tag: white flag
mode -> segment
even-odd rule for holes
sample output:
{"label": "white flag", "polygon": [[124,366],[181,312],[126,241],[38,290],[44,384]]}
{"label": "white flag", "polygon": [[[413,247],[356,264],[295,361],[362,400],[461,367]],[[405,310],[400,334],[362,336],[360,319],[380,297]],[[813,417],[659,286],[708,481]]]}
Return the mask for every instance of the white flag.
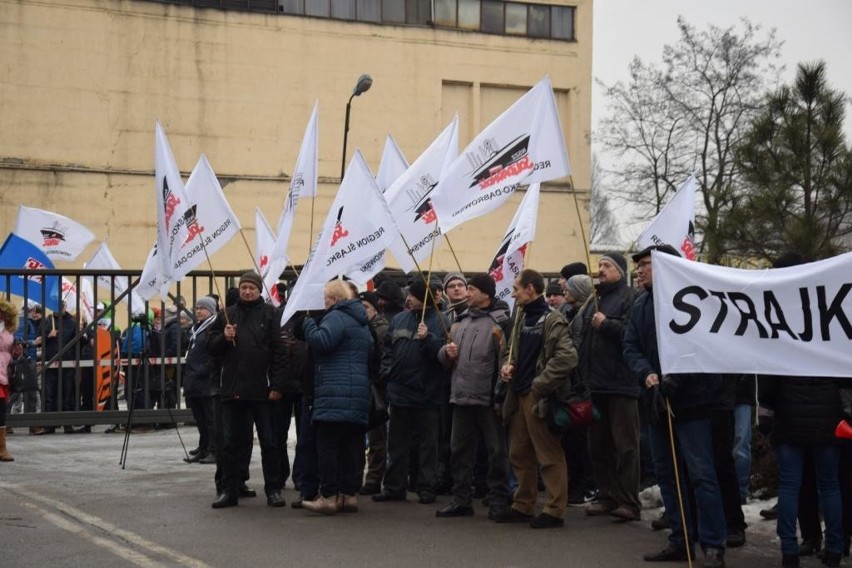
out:
{"label": "white flag", "polygon": [[151,300],[158,292],[164,300],[167,296],[170,282],[166,276],[162,274],[162,265],[159,257],[157,244],[155,243],[150,250],[141,274],[139,283],[135,289],[139,296],[146,301]]}
{"label": "white flag", "polygon": [[[409,167],[408,163],[392,136],[388,134],[376,177],[376,183],[383,194]],[[345,275],[358,284],[365,284],[387,266],[387,250],[381,252],[381,258],[372,263],[368,268],[363,265],[355,266]]]}
{"label": "white flag", "polygon": [[367,267],[380,258],[389,241],[400,238],[381,193],[360,151],[356,152],[347,169],[338,193],[325,221],[318,243],[305,265],[287,302],[281,321],[283,326],[297,310],[324,309],[323,286],[327,281],[357,265]]}
{"label": "white flag", "polygon": [[188,203],[183,182],[164,131],[158,120],[155,129],[155,185],[157,208],[157,241],[161,274],[169,281],[173,280],[174,269],[173,261],[176,257],[176,250],[182,241],[181,237],[185,238],[186,232],[182,226],[184,222],[184,216]]}
{"label": "white flag", "polygon": [[317,194],[318,124],[318,101],[317,101],[308,123],[292,177],[287,197],[278,222],[278,234],[274,249],[271,254],[271,258],[279,259],[283,258],[285,267],[289,260],[287,251],[294,221],[297,204],[300,199],[306,197],[314,198]]}
{"label": "white flag", "polygon": [[433,203],[442,232],[446,233],[459,224],[492,211],[505,202],[521,184],[547,181],[569,175],[571,170],[549,77],[545,77],[479,134],[447,169],[441,176],[440,183],[433,193]]}
{"label": "white flag", "polygon": [[[84,269],[109,271],[122,270],[119,264],[115,259],[106,243],[101,243],[88,262],[84,264]],[[130,284],[130,276],[117,276],[113,277],[101,275],[96,278],[98,286],[109,294],[104,303],[109,305],[113,296],[117,297],[125,292]],[[144,301],[134,289],[129,295],[132,315],[144,313]],[[128,295],[122,301],[128,301]]]}
{"label": "white flag", "polygon": [[171,280],[178,281],[185,277],[193,269],[206,262],[206,258],[212,256],[240,231],[240,224],[229,204],[214,172],[205,155],[202,153],[186,184],[186,206],[180,228],[181,239],[174,244],[172,264],[173,271]]}
{"label": "white flag", "polygon": [[88,323],[92,321],[94,316],[93,291],[91,280],[85,277],[80,279],[80,289],[70,280],[66,277],[62,277],[62,301],[66,304],[66,308],[70,313],[78,310],[78,296],[79,298],[79,316]]}
{"label": "white flag", "polygon": [[433,207],[432,196],[445,167],[456,158],[458,143],[458,117],[456,117],[404,173],[391,186],[384,194],[399,231],[403,238],[391,243],[390,247],[401,268],[408,273],[416,268],[415,261],[420,262],[431,254],[433,239],[440,239],[441,233]]}
{"label": "white flag", "polygon": [[536,183],[530,185],[514,216],[512,221],[487,272],[495,279],[496,291],[495,299],[504,300],[512,310],[514,299],[511,295],[514,280],[524,268],[527,245],[534,240],[536,229],[540,189],[540,184]]}
{"label": "white flag", "polygon": [[20,204],[13,233],[36,246],[52,260],[73,261],[95,238],[94,234],[83,225],[62,215],[48,211],[27,207]]}
{"label": "white flag", "polygon": [[264,286],[262,293],[264,297],[268,297],[267,290],[272,296],[272,301],[276,307],[283,299],[278,297],[275,284],[279,276],[286,267],[287,261],[286,257],[273,258],[272,253],[276,240],[275,236],[260,209],[256,207],[256,256],[258,267]]}
{"label": "white flag", "polygon": [[737,373],[813,377],[850,377],[850,344],[852,337],[852,252],[820,261],[778,269],[751,270],[709,265],[654,251],[651,256],[653,265],[653,299],[659,357],[662,373]]}
{"label": "white flag", "polygon": [[649,224],[637,238],[637,245],[640,250],[649,246],[667,244],[673,246],[685,258],[695,261],[694,234],[695,207],[696,177],[693,173],[678,189],[672,198]]}
{"label": "white flag", "polygon": [[409,164],[398,145],[390,134],[388,134],[386,140],[382,156],[376,176],[376,181],[379,188],[383,193],[408,169]]}

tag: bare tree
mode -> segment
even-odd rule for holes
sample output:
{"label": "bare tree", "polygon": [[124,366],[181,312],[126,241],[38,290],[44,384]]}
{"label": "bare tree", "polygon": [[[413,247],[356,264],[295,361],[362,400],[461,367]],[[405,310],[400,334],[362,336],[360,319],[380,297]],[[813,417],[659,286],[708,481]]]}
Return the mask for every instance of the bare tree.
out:
{"label": "bare tree", "polygon": [[774,64],[780,53],[781,43],[776,40],[774,30],[762,35],[761,28],[744,19],[739,27],[720,28],[713,25],[700,32],[679,17],[680,38],[676,44],[664,46],[661,66],[646,63],[637,58],[630,65],[631,78],[628,84],[603,85],[610,111],[601,126],[599,137],[607,151],[618,158],[620,164],[612,172],[620,182],[619,198],[638,206],[638,216],[646,218],[654,216],[689,174],[696,170],[703,207],[696,220],[699,249],[712,262],[718,262],[725,251],[719,232],[721,220],[733,205],[738,188],[738,172],[733,152],[749,122],[761,108],[769,82],[777,77],[778,70]]}
{"label": "bare tree", "polygon": [[618,223],[614,215],[609,196],[604,185],[604,174],[597,157],[594,153],[592,157],[591,182],[589,211],[590,219],[590,234],[589,239],[590,243],[613,244],[618,244],[620,235],[618,228]]}

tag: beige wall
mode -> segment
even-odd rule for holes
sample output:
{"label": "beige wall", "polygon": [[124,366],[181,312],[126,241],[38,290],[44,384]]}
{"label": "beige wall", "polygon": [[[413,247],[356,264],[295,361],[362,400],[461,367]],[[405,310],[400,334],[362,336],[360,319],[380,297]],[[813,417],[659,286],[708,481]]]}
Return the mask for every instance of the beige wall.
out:
{"label": "beige wall", "polygon": [[[12,229],[18,204],[54,210],[81,222],[107,242],[123,268],[140,269],[155,236],[153,176],[153,130],[155,118],[162,121],[180,168],[188,173],[202,151],[209,157],[243,226],[249,243],[254,247],[254,208],[259,206],[271,222],[277,220],[313,102],[319,98],[320,195],[314,205],[314,229],[318,230],[336,191],[340,169],[344,106],[359,73],[370,73],[375,81],[370,92],[353,100],[348,149],[360,148],[373,169],[377,168],[386,134],[391,132],[410,161],[414,161],[457,111],[460,116],[461,147],[545,73],[552,76],[584,222],[588,224],[586,190],[589,186],[592,0],[577,0],[576,43],[508,37],[406,26],[385,26],[276,15],[220,11],[129,0],[0,0],[0,230],[4,235]],[[563,182],[542,193],[538,237],[531,250],[531,266],[547,271],[584,256],[573,198]],[[449,237],[465,271],[485,270],[522,196],[516,195],[509,206],[454,230]],[[301,203],[290,251],[297,264],[304,261],[309,243],[310,206]],[[216,269],[239,269],[252,263],[240,238],[234,240],[213,259]],[[438,249],[434,265],[439,271],[456,267],[446,245]],[[82,266],[95,244],[75,263]]]}

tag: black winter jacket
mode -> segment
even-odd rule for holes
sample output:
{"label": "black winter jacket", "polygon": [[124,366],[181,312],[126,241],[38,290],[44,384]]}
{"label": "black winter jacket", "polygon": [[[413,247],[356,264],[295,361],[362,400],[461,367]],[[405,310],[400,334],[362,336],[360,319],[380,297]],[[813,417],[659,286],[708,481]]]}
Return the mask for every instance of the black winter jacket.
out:
{"label": "black winter jacket", "polygon": [[214,359],[208,352],[209,335],[210,329],[215,322],[215,320],[209,322],[205,320],[194,325],[190,332],[190,338],[191,346],[186,355],[186,362],[184,366],[183,378],[184,397],[191,398],[212,397],[211,380],[215,367]]}
{"label": "black winter jacket", "polygon": [[271,306],[259,299],[248,303],[241,301],[227,309],[228,321],[236,326],[236,336],[234,344],[224,338],[225,316],[220,313],[210,331],[208,350],[213,356],[221,358],[222,368],[220,377],[222,399],[267,400],[269,392],[273,390],[283,394],[290,394],[298,391],[295,386],[287,383],[287,360],[285,346],[280,334],[280,321],[278,312]]}
{"label": "black winter jacket", "polygon": [[444,388],[449,373],[438,360],[438,352],[445,342],[444,337],[444,325],[449,326],[445,318],[443,326],[439,319],[444,316],[432,308],[427,308],[425,318],[428,334],[422,341],[415,338],[420,320],[420,312],[404,311],[394,317],[385,336],[382,354],[381,376],[387,385],[389,402],[395,406],[425,409],[438,409],[445,395]]}
{"label": "black winter jacket", "polygon": [[771,440],[774,445],[785,444],[800,446],[811,445],[829,445],[838,443],[833,433],[842,416],[839,387],[850,384],[850,379],[841,379],[825,377],[760,376],[758,391],[760,405],[770,407],[774,412],[774,416]]}
{"label": "black winter jacket", "polygon": [[[634,300],[634,292],[624,279],[614,284],[599,286],[597,307],[594,301],[588,302],[582,311],[576,317],[582,318],[582,341],[580,345],[578,370],[580,379],[596,394],[612,394],[638,398],[640,391],[634,376],[625,363],[623,353],[623,337],[626,326],[630,318]],[[599,329],[594,329],[591,324],[591,318],[597,310],[607,316]]]}

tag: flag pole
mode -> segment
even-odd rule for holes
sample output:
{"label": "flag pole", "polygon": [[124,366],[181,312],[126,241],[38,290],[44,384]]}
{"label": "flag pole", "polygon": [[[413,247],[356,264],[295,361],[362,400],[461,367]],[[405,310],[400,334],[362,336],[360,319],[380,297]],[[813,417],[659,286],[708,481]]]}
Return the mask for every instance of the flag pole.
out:
{"label": "flag pole", "polygon": [[687,543],[686,548],[688,567],[692,567],[691,549],[687,525],[686,522],[681,487],[679,479],[679,471],[674,436],[672,420],[672,411],[669,397],[665,397],[666,409],[670,444],[672,455],[674,474],[679,506],[683,533],[685,542]]}
{"label": "flag pole", "polygon": [[[220,298],[224,299],[226,297],[221,292],[210,257],[206,248],[205,240],[203,235],[203,231],[198,233],[204,254],[208,264],[213,280],[214,285]],[[231,325],[227,312],[227,307],[222,311],[227,325]],[[235,337],[231,342],[236,345]]]}
{"label": "flag pole", "polygon": [[[591,259],[589,246],[586,239],[585,231],[583,225],[573,177],[570,175],[568,176],[571,187],[571,190],[576,211],[586,258],[588,271],[591,271]],[[592,296],[594,300],[595,311],[598,312],[598,299],[594,285],[592,287]]]}
{"label": "flag pole", "polygon": [[458,258],[450,241],[448,235],[444,234],[445,241],[446,241],[449,247],[453,257],[457,265],[459,272],[463,274],[464,272],[462,268]]}
{"label": "flag pole", "polygon": [[[417,270],[426,286],[428,292],[431,296],[431,290],[429,284],[429,279],[424,274],[417,260],[412,253],[407,241],[400,231],[400,236],[408,253],[415,265]],[[439,318],[447,340],[451,341],[450,333],[443,319],[444,318]]]}
{"label": "flag pole", "polygon": [[[421,323],[423,323],[425,319],[425,313],[429,298],[431,297],[434,304],[437,310],[437,305],[432,294],[430,285],[433,261],[434,257],[435,244],[437,239],[433,237],[431,247],[429,267],[427,275],[424,279],[426,289],[426,293],[424,297],[423,307],[421,315]],[[438,223],[436,219],[435,226],[436,230],[438,226]]]}

